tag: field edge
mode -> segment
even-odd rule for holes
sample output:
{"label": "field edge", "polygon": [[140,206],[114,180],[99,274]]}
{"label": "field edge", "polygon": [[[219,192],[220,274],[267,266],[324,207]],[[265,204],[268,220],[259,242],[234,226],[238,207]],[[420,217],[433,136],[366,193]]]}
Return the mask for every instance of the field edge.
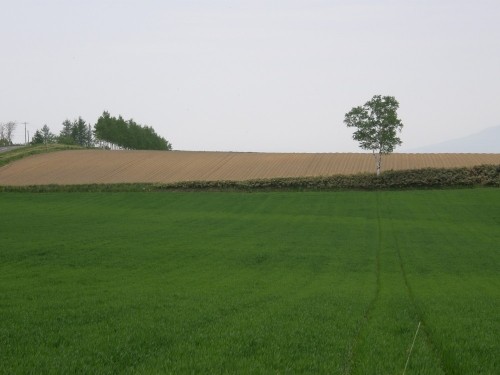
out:
{"label": "field edge", "polygon": [[442,189],[451,188],[500,187],[500,165],[487,164],[472,167],[450,168],[429,168],[402,170],[395,171],[391,170],[382,172],[380,176],[367,173],[360,173],[352,175],[339,175],[311,177],[290,177],[240,180],[218,180],[206,181],[200,180],[165,183],[98,183],[65,185],[61,184],[31,185],[24,186],[0,185],[0,192],[147,192],[180,191],[239,191],[243,192],[262,191],[332,191],[355,190],[361,191],[382,190]]}

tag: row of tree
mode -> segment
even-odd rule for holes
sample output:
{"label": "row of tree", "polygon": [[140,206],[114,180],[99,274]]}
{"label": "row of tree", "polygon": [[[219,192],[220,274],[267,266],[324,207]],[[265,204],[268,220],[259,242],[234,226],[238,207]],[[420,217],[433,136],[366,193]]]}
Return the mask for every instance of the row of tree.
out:
{"label": "row of tree", "polygon": [[58,142],[62,144],[78,145],[84,147],[92,147],[94,143],[92,129],[91,125],[86,123],[80,116],[77,120],[72,121],[66,120],[62,123],[63,127],[58,137]]}
{"label": "row of tree", "polygon": [[31,140],[31,144],[45,144],[56,143],[72,145],[78,145],[84,147],[94,147],[94,140],[91,125],[86,123],[80,116],[78,119],[73,121],[67,120],[63,121],[63,128],[58,136],[53,134],[48,126],[44,125],[41,129],[36,131]]}
{"label": "row of tree", "polygon": [[139,125],[133,120],[124,120],[120,115],[118,118],[110,116],[109,112],[104,112],[99,118],[94,127],[94,132],[96,139],[127,149],[146,150],[171,150],[172,146],[167,140],[157,134],[152,127]]}
{"label": "row of tree", "polygon": [[0,123],[0,146],[9,146],[13,144],[12,140],[13,134],[15,130],[17,124],[14,121],[10,121],[6,123]]}
{"label": "row of tree", "polygon": [[91,123],[87,123],[80,117],[74,121],[66,120],[62,123],[63,127],[58,136],[52,133],[47,125],[36,131],[32,139],[31,144],[45,144],[56,143],[72,145],[78,145],[84,147],[91,147],[98,146],[108,148],[117,148],[143,150],[172,150],[172,145],[167,140],[157,135],[152,127],[139,125],[131,119],[126,121],[120,116],[117,118],[110,116],[109,112],[104,112],[92,129]]}

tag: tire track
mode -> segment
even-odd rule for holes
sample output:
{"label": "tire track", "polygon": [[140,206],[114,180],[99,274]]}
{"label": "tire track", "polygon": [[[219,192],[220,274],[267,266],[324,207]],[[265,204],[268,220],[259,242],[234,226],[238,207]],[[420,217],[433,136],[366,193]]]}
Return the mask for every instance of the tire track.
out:
{"label": "tire track", "polygon": [[358,352],[361,339],[365,333],[377,304],[380,298],[381,284],[381,271],[380,273],[381,265],[382,235],[382,229],[380,215],[379,193],[377,191],[376,196],[376,204],[377,226],[377,245],[375,259],[375,266],[376,282],[375,295],[368,305],[361,322],[360,323],[359,328],[349,351],[347,360],[346,362],[344,374],[351,374]]}
{"label": "tire track", "polygon": [[449,361],[445,361],[444,354],[441,348],[436,343],[429,330],[429,326],[426,321],[424,312],[417,303],[415,297],[413,290],[409,282],[406,269],[403,260],[401,253],[401,248],[399,243],[399,239],[395,230],[394,221],[390,205],[387,205],[390,219],[391,230],[394,240],[397,258],[399,266],[405,287],[405,289],[414,312],[418,321],[421,322],[421,330],[424,334],[426,343],[436,355],[441,369],[445,374],[457,374],[461,372],[457,368],[450,366]]}

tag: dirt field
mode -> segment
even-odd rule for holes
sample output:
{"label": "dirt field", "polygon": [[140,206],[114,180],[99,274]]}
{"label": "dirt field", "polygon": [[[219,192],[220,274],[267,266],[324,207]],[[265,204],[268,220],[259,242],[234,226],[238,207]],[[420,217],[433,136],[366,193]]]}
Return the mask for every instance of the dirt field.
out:
{"label": "dirt field", "polygon": [[[135,151],[73,150],[36,155],[17,161],[0,168],[0,185],[80,184],[97,183],[152,182],[171,182],[193,180],[243,180],[260,178],[333,175],[375,171],[374,159],[371,154],[355,153],[319,153],[315,154],[295,153],[253,153],[166,151]],[[410,169],[428,167],[449,167],[470,166],[482,164],[500,164],[500,154],[391,154],[383,160],[382,170]]]}

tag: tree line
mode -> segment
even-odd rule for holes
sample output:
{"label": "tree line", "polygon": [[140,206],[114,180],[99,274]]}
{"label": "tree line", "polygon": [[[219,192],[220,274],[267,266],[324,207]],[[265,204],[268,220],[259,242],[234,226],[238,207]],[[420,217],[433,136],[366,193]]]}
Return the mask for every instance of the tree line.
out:
{"label": "tree line", "polygon": [[157,134],[152,127],[138,124],[133,120],[124,120],[122,116],[112,117],[106,110],[99,118],[94,126],[86,122],[80,117],[72,121],[67,119],[62,123],[63,127],[58,136],[54,134],[47,125],[36,131],[30,143],[34,145],[56,143],[71,145],[78,145],[84,147],[101,147],[111,149],[119,148],[124,149],[147,150],[171,150],[172,146],[170,142]]}
{"label": "tree line", "polygon": [[147,150],[171,150],[172,146],[167,140],[157,134],[152,127],[138,124],[133,120],[125,120],[120,116],[116,117],[112,117],[106,110],[99,118],[94,127],[94,134],[97,139],[126,149]]}

